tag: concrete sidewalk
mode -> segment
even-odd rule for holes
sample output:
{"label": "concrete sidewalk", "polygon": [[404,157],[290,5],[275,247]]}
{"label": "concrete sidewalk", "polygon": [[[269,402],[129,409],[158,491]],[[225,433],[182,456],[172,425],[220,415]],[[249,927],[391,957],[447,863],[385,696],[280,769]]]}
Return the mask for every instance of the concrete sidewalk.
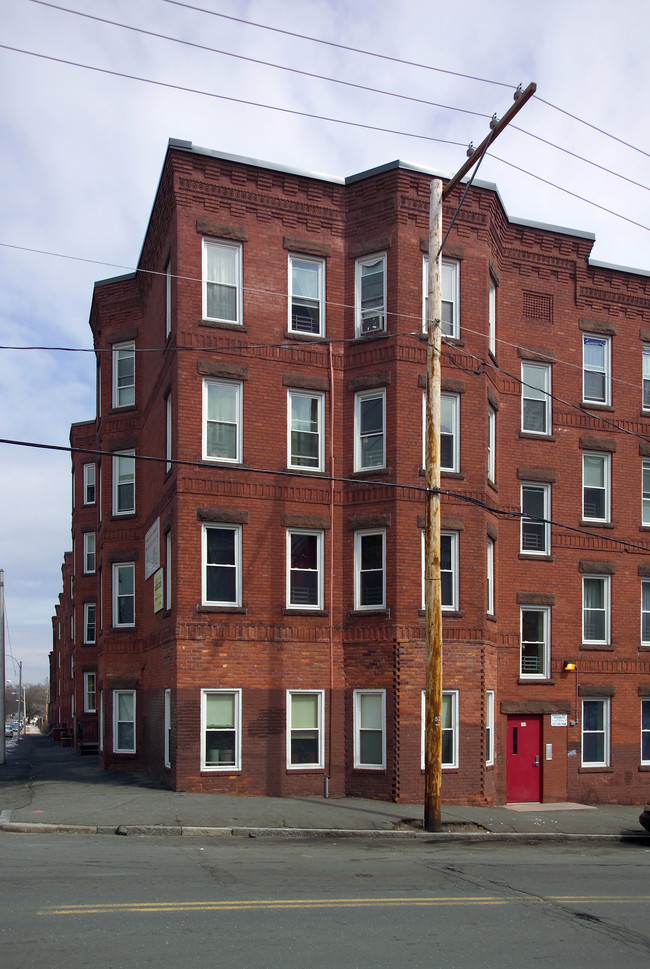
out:
{"label": "concrete sidewalk", "polygon": [[0,830],[7,832],[49,832],[223,836],[372,837],[478,840],[635,840],[650,846],[650,837],[638,823],[641,806],[560,804],[511,805],[503,807],[442,806],[443,832],[432,834],[422,831],[423,806],[353,798],[295,798],[176,793],[136,772],[105,772],[98,767],[94,756],[82,756],[35,732],[8,746],[7,764],[0,766]]}

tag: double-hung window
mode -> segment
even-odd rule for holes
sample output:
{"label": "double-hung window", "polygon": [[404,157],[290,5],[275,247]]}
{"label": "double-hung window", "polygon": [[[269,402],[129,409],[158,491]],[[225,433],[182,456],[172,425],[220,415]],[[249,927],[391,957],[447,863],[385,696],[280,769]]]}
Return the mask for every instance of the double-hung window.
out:
{"label": "double-hung window", "polygon": [[202,689],[201,694],[201,770],[211,771],[228,770],[241,770],[241,690],[211,689]]}
{"label": "double-hung window", "polygon": [[112,353],[113,371],[113,408],[123,407],[135,405],[135,345],[132,341],[128,343],[114,345]]}
{"label": "double-hung window", "polygon": [[360,471],[385,467],[386,461],[386,395],[384,390],[358,392],[355,397],[355,471]]}
{"label": "double-hung window", "polygon": [[[458,748],[458,690],[443,690],[442,697],[441,726],[442,743],[441,762],[443,768],[457,768],[459,763]],[[425,769],[426,711],[426,692],[422,690],[421,709],[421,768]]]}
{"label": "double-hung window", "polygon": [[113,515],[120,515],[133,514],[135,510],[135,450],[116,453],[113,457]]}
{"label": "double-hung window", "polygon": [[83,465],[83,501],[84,505],[90,505],[95,504],[96,498],[96,465],[93,463]]}
{"label": "double-hung window", "polygon": [[[442,307],[441,331],[443,336],[455,339],[460,338],[460,319],[459,306],[460,284],[460,264],[457,260],[443,259],[441,263],[441,285]],[[423,263],[423,330],[427,333],[429,312],[428,297],[428,257],[425,257]],[[489,313],[494,308],[491,302]]]}
{"label": "double-hung window", "polygon": [[487,476],[489,481],[493,483],[496,481],[496,411],[490,404],[488,407],[488,438],[487,461]]}
{"label": "double-hung window", "polygon": [[96,641],[96,604],[93,602],[84,604],[84,645],[94,645]]}
{"label": "double-hung window", "polygon": [[650,345],[644,345],[642,353],[642,406],[644,410],[650,409]]}
{"label": "double-hung window", "polygon": [[645,698],[641,700],[641,764],[646,765],[650,765],[650,699]]}
{"label": "double-hung window", "polygon": [[487,597],[486,608],[487,614],[493,616],[495,612],[494,568],[495,542],[493,538],[488,537],[487,542],[486,586],[486,593]]}
{"label": "double-hung window", "polygon": [[495,757],[494,740],[494,728],[495,694],[493,690],[487,690],[486,695],[485,732],[486,766],[490,766],[494,764]]}
{"label": "double-hung window", "polygon": [[642,525],[646,526],[650,526],[650,461],[644,460],[642,466]]}
{"label": "double-hung window", "polygon": [[171,689],[165,689],[164,694],[164,718],[163,725],[164,747],[164,767],[171,768],[171,752],[172,748],[171,737]]}
{"label": "double-hung window", "polygon": [[594,335],[583,334],[583,402],[588,403],[609,404],[611,395],[611,372],[610,368],[611,352],[611,342],[609,337],[602,337]]}
{"label": "double-hung window", "polygon": [[112,568],[113,582],[113,627],[133,627],[135,623],[135,565],[132,561],[125,563],[115,563]]}
{"label": "double-hung window", "polygon": [[355,610],[381,609],[385,608],[385,547],[386,535],[384,530],[378,531],[359,531],[355,533]]}
{"label": "double-hung window", "polygon": [[242,417],[243,395],[241,383],[206,378],[203,383],[203,459],[234,463],[242,463]]}
{"label": "double-hung window", "polygon": [[384,690],[355,690],[354,695],[353,713],[354,727],[354,768],[366,768],[383,769],[386,765],[386,695]]}
{"label": "double-hung window", "polygon": [[313,393],[302,391],[288,390],[288,464],[290,468],[322,471],[324,467],[324,395],[320,393]]}
{"label": "double-hung window", "polygon": [[458,472],[460,468],[460,400],[458,395],[443,393],[441,397],[440,455],[442,470]]}
{"label": "double-hung window", "polygon": [[[440,534],[440,577],[441,607],[445,610],[458,610],[458,533],[454,531],[445,531]],[[423,530],[421,539],[422,555],[422,609],[426,609],[426,592],[425,587],[426,579],[425,533]]]}
{"label": "double-hung window", "polygon": [[296,530],[287,531],[287,608],[323,609],[323,531]]}
{"label": "double-hung window", "polygon": [[356,332],[358,336],[386,330],[386,254],[379,254],[357,260],[355,268],[356,277],[355,282]]}
{"label": "double-hung window", "polygon": [[83,569],[84,573],[89,574],[94,573],[96,569],[96,537],[95,532],[86,532],[83,537],[84,543],[84,556]]}
{"label": "double-hung window", "polygon": [[325,264],[323,260],[300,256],[290,255],[289,262],[290,298],[289,303],[289,331],[325,336]]}
{"label": "double-hung window", "polygon": [[203,319],[233,324],[242,324],[242,250],[240,244],[203,239]]}
{"label": "double-hung window", "polygon": [[489,279],[488,304],[488,349],[494,358],[496,354],[496,283],[491,275]]}
{"label": "double-hung window", "polygon": [[606,767],[609,763],[610,733],[610,698],[584,698],[582,702],[582,766],[589,767]]}
{"label": "double-hung window", "polygon": [[202,531],[202,575],[203,581],[202,600],[204,605],[213,605],[231,607],[241,607],[242,590],[241,585],[241,554],[242,534],[241,525],[204,524]]}
{"label": "double-hung window", "polygon": [[550,551],[550,484],[522,483],[521,490],[521,552],[542,555],[548,555]]}
{"label": "double-hung window", "polygon": [[551,366],[546,364],[523,362],[521,371],[522,389],[522,400],[521,427],[522,431],[533,434],[550,435],[552,427],[551,402]]}
{"label": "double-hung window", "polygon": [[88,713],[92,713],[96,712],[96,673],[94,672],[88,671],[84,673],[84,712]]}
{"label": "double-hung window", "polygon": [[136,690],[113,690],[113,750],[117,753],[136,753]]}
{"label": "double-hung window", "polygon": [[169,258],[164,266],[165,290],[165,334],[166,338],[170,336],[172,321],[172,282],[171,261]]}
{"label": "double-hung window", "polygon": [[606,522],[610,521],[610,479],[611,457],[610,453],[598,453],[584,452],[583,457],[583,509],[582,516],[584,520]]}
{"label": "double-hung window", "polygon": [[289,690],[287,694],[287,767],[292,768],[322,768],[324,764],[324,690],[315,691]]}
{"label": "double-hung window", "polygon": [[521,657],[520,676],[527,677],[548,678],[550,665],[550,612],[548,608],[540,608],[526,607],[521,609]]}
{"label": "double-hung window", "polygon": [[641,583],[641,643],[645,646],[650,646],[650,580],[643,580]]}
{"label": "double-hung window", "polygon": [[583,575],[583,642],[593,644],[610,644],[610,612],[611,590],[611,575]]}

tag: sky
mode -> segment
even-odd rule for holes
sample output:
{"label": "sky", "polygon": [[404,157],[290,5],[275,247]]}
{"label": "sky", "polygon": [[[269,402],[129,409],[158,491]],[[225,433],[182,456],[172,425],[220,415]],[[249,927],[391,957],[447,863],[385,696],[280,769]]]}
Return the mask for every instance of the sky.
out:
{"label": "sky", "polygon": [[191,141],[197,146],[342,178],[398,159],[450,176],[465,162],[467,145],[483,141],[492,116],[503,117],[519,84],[537,83],[537,91],[483,160],[477,178],[496,184],[509,216],[595,233],[592,260],[650,271],[650,136],[646,121],[650,87],[647,53],[650,7],[645,0],[547,0],[533,5],[512,0],[467,0],[461,5],[429,0],[223,0],[61,0],[60,5],[32,0],[3,0],[0,16],[0,338],[0,439],[0,458],[0,566],[5,578],[7,678],[16,681],[20,662],[24,682],[45,682],[52,639],[51,619],[61,590],[62,555],[71,547],[71,482],[69,453],[25,445],[69,446],[70,424],[95,418],[94,358],[88,321],[94,281],[132,271],[138,260],[169,137]]}

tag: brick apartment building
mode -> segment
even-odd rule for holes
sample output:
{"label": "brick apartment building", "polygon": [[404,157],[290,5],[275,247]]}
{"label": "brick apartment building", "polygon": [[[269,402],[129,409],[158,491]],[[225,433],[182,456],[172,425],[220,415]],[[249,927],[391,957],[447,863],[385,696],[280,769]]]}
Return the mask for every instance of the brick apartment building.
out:
{"label": "brick apartment building", "polygon": [[[65,556],[63,593],[56,610],[51,674],[53,710],[79,750],[95,747],[104,768],[140,768],[177,790],[302,796],[351,795],[417,802],[423,798],[423,695],[426,655],[423,600],[425,305],[430,172],[397,162],[343,180],[308,174],[170,141],[136,273],[96,283],[90,318],[97,358],[97,417],[72,427],[73,551]],[[649,274],[591,262],[592,234],[508,218],[494,184],[473,185],[443,249],[443,378],[442,395],[443,799],[447,802],[565,801],[638,802],[647,800],[650,747],[650,283]],[[445,231],[461,197],[458,189],[445,204]]]}

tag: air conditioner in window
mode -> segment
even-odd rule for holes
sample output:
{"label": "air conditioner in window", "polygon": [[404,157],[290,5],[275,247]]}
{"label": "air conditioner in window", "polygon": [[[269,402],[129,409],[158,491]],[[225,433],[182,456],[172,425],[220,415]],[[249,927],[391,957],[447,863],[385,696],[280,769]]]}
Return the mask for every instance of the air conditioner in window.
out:
{"label": "air conditioner in window", "polygon": [[375,315],[363,317],[361,321],[361,332],[364,333],[379,331],[384,329],[384,314],[375,314]]}

